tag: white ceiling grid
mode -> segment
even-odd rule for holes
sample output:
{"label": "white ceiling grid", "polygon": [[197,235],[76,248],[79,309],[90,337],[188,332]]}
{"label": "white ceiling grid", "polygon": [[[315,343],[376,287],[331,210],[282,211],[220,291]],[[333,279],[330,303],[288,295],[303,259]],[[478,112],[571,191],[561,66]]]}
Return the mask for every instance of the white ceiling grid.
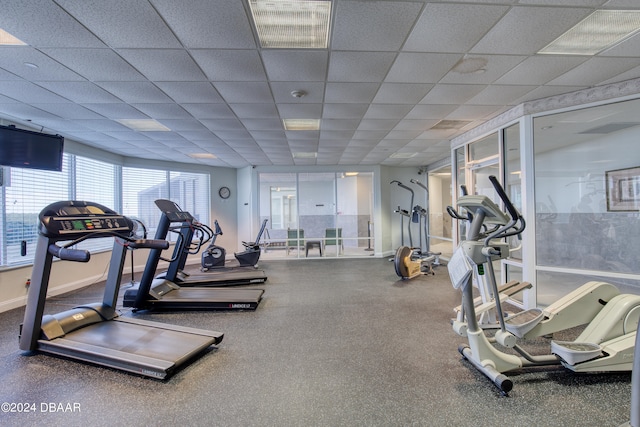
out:
{"label": "white ceiling grid", "polygon": [[[522,102],[614,82],[640,77],[640,36],[633,37],[593,57],[536,55],[537,51],[597,9],[640,9],[636,0],[552,0],[334,1],[329,49],[261,49],[257,41],[246,1],[210,0],[6,0],[0,18],[0,28],[23,40],[28,46],[0,46],[0,117],[17,124],[31,125],[120,155],[236,168],[251,165],[373,165],[422,166],[450,156],[449,140]],[[156,119],[171,132],[135,132],[116,121],[120,119]],[[285,131],[281,119],[321,118],[320,131]],[[431,130],[440,119],[469,121],[462,129]],[[464,69],[465,59],[484,64],[477,72]],[[213,153],[217,159],[191,158],[190,153]],[[317,152],[316,158],[293,158],[297,152]],[[305,91],[305,97],[294,98],[293,90]]]}

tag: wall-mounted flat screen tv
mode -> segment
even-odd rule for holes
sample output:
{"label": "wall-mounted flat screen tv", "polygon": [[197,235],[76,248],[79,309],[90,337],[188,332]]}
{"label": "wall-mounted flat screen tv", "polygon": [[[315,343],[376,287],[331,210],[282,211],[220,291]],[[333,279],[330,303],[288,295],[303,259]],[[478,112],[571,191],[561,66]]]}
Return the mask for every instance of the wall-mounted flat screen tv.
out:
{"label": "wall-mounted flat screen tv", "polygon": [[62,165],[64,137],[58,135],[54,135],[19,129],[12,125],[8,126],[0,126],[0,165],[21,168],[27,168],[57,171],[62,171]]}

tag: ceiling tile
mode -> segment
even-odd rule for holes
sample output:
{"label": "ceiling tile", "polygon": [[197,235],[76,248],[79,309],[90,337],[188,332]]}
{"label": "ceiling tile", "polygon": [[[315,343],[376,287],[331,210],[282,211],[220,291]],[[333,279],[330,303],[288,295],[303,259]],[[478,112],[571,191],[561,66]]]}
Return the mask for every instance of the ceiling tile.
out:
{"label": "ceiling tile", "polygon": [[[33,82],[40,81],[80,81],[84,80],[81,76],[35,49],[27,46],[0,46],[0,67],[16,75]],[[37,67],[25,65],[32,64]]]}
{"label": "ceiling tile", "polygon": [[583,56],[565,56],[543,55],[536,55],[528,58],[506,73],[494,82],[497,84],[519,84],[522,82],[527,82],[532,85],[543,85],[589,59]]}
{"label": "ceiling tile", "polygon": [[336,2],[336,11],[333,26],[332,48],[338,50],[385,51],[396,51],[401,47],[420,11],[422,4],[410,2],[390,2],[380,1],[367,3],[367,7],[363,8],[358,2],[346,2]]}
{"label": "ceiling tile", "polygon": [[[471,72],[457,72],[457,65],[441,79],[440,83],[480,84],[487,84],[494,83],[495,81],[527,58],[526,56],[508,55],[484,55],[480,56],[468,56],[457,63],[464,67],[464,60],[474,60],[487,61],[485,65],[477,71]],[[470,69],[475,70],[475,67]]]}
{"label": "ceiling tile", "polygon": [[149,103],[141,104],[133,103],[132,107],[136,108],[151,118],[156,119],[167,119],[190,118],[193,116],[181,106],[173,103]]}
{"label": "ceiling tile", "polygon": [[181,48],[180,42],[176,38],[171,30],[148,2],[124,0],[84,0],[79,2],[74,0],[56,0],[56,2],[84,26],[92,32],[111,48]]}
{"label": "ceiling tile", "polygon": [[133,103],[166,103],[172,101],[160,89],[150,82],[127,82],[121,81],[119,82],[97,82],[98,85],[115,96],[126,102]]}
{"label": "ceiling tile", "polygon": [[385,79],[385,82],[408,83],[436,83],[460,60],[462,56],[458,54],[420,53],[413,53],[405,52],[399,54]]}
{"label": "ceiling tile", "polygon": [[304,82],[309,81],[321,82],[325,80],[328,62],[328,52],[322,51],[288,50],[276,49],[262,51],[262,58],[269,80],[276,81]]}
{"label": "ceiling tile", "polygon": [[420,101],[420,104],[463,104],[474,96],[481,92],[487,85],[470,85],[460,84],[456,85],[450,84],[440,84],[434,86],[430,92]]}
{"label": "ceiling tile", "polygon": [[[325,82],[272,82],[270,84],[274,99],[276,103],[322,103],[324,98],[325,88]],[[299,98],[294,97],[292,94],[293,91],[300,91],[304,92],[303,96]]]}
{"label": "ceiling tile", "polygon": [[119,103],[121,100],[97,85],[93,83],[84,81],[85,82],[63,82],[50,81],[46,82],[38,82],[38,85],[73,102],[80,103]]}
{"label": "ceiling tile", "polygon": [[433,86],[434,85],[428,84],[393,83],[383,83],[380,87],[372,103],[393,104],[416,104],[426,95]]}
{"label": "ceiling tile", "polygon": [[188,48],[250,49],[257,48],[249,20],[242,2],[223,0],[190,0],[187,8],[183,3],[172,0],[150,0],[154,8],[160,13],[162,17],[184,45]]}
{"label": "ceiling tile", "polygon": [[206,77],[185,49],[120,49],[116,51],[128,62],[147,78],[152,81],[207,81]]}
{"label": "ceiling tile", "polygon": [[367,110],[369,106],[368,104],[347,104],[329,103],[325,103],[323,110],[323,118],[338,119],[359,119],[363,117]]}
{"label": "ceiling tile", "polygon": [[508,6],[502,6],[462,4],[427,3],[419,19],[408,38],[404,46],[404,50],[409,51],[432,52],[467,52],[502,16],[508,10]]}
{"label": "ceiling tile", "polygon": [[191,54],[195,60],[210,80],[215,81],[266,81],[267,79],[259,54],[256,50],[224,50],[202,49],[193,49]]}
{"label": "ceiling tile", "polygon": [[147,119],[148,117],[142,112],[128,104],[121,102],[117,103],[89,103],[83,104],[85,107],[107,118],[116,120],[119,119]]}
{"label": "ceiling tile", "polygon": [[537,87],[535,86],[496,85],[492,85],[487,87],[473,97],[468,100],[466,104],[475,105],[515,105],[514,101],[520,98]]}
{"label": "ceiling tile", "polygon": [[265,82],[216,82],[214,86],[227,103],[231,104],[244,103],[266,103],[273,102],[273,97],[269,85]]}
{"label": "ceiling tile", "polygon": [[234,113],[240,118],[279,118],[278,110],[274,103],[250,104],[229,104]]}
{"label": "ceiling tile", "polygon": [[576,85],[593,86],[598,84],[607,79],[608,76],[620,74],[639,65],[640,61],[635,58],[617,58],[595,57],[586,61],[555,79],[549,82],[549,85]]}
{"label": "ceiling tile", "polygon": [[176,102],[186,104],[185,109],[190,110],[186,105],[219,103],[223,103],[224,101],[220,95],[210,83],[206,82],[156,82],[156,85],[172,99]]}
{"label": "ceiling tile", "polygon": [[[3,2],[0,17],[0,27],[31,46],[38,47],[62,47],[71,48],[94,47],[105,47],[104,43],[74,18],[52,1],[40,0],[30,0],[28,1],[11,1]],[[52,31],[57,28],[65,31]]]}
{"label": "ceiling tile", "polygon": [[328,81],[335,82],[378,82],[384,79],[396,55],[390,52],[333,52],[330,56],[330,62],[328,76]]}
{"label": "ceiling tile", "polygon": [[145,80],[144,76],[141,74],[113,50],[101,48],[48,48],[41,51],[48,56],[91,81],[128,81]]}
{"label": "ceiling tile", "polygon": [[63,103],[68,102],[68,100],[45,89],[32,83],[25,81],[0,81],[0,93],[15,100],[27,103]]}
{"label": "ceiling tile", "polygon": [[[226,104],[220,103],[181,103],[181,106],[194,117],[200,119],[214,119],[229,118],[236,117],[234,113]],[[222,99],[217,95],[220,100]]]}
{"label": "ceiling tile", "polygon": [[533,55],[570,28],[588,15],[592,10],[585,8],[536,7],[513,6],[502,18],[470,51],[474,54],[500,54]]}

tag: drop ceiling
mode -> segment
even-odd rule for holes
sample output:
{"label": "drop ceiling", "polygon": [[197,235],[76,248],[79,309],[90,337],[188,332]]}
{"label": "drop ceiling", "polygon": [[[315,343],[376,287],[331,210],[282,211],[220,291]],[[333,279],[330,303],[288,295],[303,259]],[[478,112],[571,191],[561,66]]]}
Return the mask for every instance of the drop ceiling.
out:
{"label": "drop ceiling", "polygon": [[[640,35],[636,35],[594,56],[535,54],[597,9],[640,10],[638,0],[534,0],[362,1],[334,0],[328,49],[261,49],[246,1],[214,0],[5,0],[0,15],[0,28],[25,42],[26,46],[0,46],[0,116],[5,124],[25,125],[123,156],[236,168],[252,165],[362,165],[425,166],[450,156],[450,140],[523,102],[640,77]],[[167,132],[136,132],[117,121],[125,119],[153,119],[171,130]],[[319,131],[285,131],[282,119],[320,119]],[[210,153],[216,158],[190,157]]]}

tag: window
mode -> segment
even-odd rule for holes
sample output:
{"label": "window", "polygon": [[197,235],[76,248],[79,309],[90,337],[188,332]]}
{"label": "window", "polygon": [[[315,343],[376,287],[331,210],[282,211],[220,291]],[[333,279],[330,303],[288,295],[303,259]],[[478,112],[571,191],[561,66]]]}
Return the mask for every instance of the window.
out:
{"label": "window", "polygon": [[[63,200],[82,200],[96,202],[123,214],[140,219],[153,233],[161,214],[154,201],[160,198],[170,198],[203,223],[207,223],[209,218],[209,175],[202,173],[189,173],[161,170],[126,168],[92,159],[65,153],[63,157],[63,172],[3,167],[0,194],[3,209],[0,213],[0,266],[18,266],[33,263],[38,230],[38,216],[42,209],[51,203]],[[92,251],[111,250],[113,243],[111,237],[82,241],[77,247]],[[118,184],[122,181],[122,191]]]}
{"label": "window", "polygon": [[[2,188],[3,207],[2,224],[2,265],[20,265],[32,262],[37,238],[38,215],[44,207],[56,201],[68,199],[69,189],[69,156],[65,154],[63,160],[63,171],[59,172],[17,168],[4,168],[5,178]],[[27,252],[21,252],[24,244]]]}
{"label": "window", "polygon": [[[75,156],[75,186],[74,184],[75,192],[74,199],[89,201],[101,204],[118,212],[116,201],[116,167],[117,166],[92,159]],[[85,249],[91,251],[107,250],[112,248],[113,244],[113,239],[109,237],[104,238],[87,240],[78,244],[78,248]]]}
{"label": "window", "polygon": [[[169,199],[176,203],[184,210],[189,212],[199,221],[205,224],[209,223],[209,179],[207,174],[196,173],[174,172],[159,170],[122,167],[122,213],[126,216],[134,217],[143,222],[147,229],[150,237],[155,236],[156,229],[162,213],[155,204],[156,199]],[[175,240],[176,235],[168,235],[167,240]]]}

